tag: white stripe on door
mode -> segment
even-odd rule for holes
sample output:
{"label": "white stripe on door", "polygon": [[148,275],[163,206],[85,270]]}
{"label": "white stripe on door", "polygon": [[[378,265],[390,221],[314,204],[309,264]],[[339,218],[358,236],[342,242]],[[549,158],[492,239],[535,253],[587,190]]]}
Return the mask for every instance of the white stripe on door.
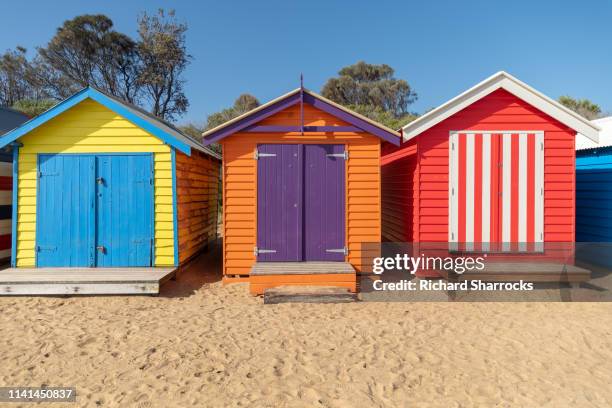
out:
{"label": "white stripe on door", "polygon": [[493,171],[491,167],[491,135],[485,132],[482,136],[482,147],[483,151],[482,158],[482,207],[482,232],[483,250],[488,252],[489,248],[488,243],[495,240],[491,240],[490,227],[491,210],[490,205],[490,197],[491,193],[490,189],[491,181],[491,171]]}
{"label": "white stripe on door", "polygon": [[526,250],[527,235],[527,188],[528,184],[527,173],[528,149],[527,138],[527,134],[521,132],[518,136],[519,151],[518,152],[518,176],[519,180],[518,191],[518,214],[519,218],[518,223],[518,230],[519,250],[524,251]]}
{"label": "white stripe on door", "polygon": [[474,235],[474,201],[475,167],[474,163],[475,159],[475,142],[473,133],[468,133],[466,137],[466,208],[466,234],[465,236],[466,250],[471,251],[473,250]]}
{"label": "white stripe on door", "polygon": [[502,250],[510,250],[508,243],[511,241],[511,197],[512,165],[511,161],[512,157],[511,152],[511,133],[504,133],[502,141],[503,146],[502,171],[502,221],[501,225],[502,235]]}

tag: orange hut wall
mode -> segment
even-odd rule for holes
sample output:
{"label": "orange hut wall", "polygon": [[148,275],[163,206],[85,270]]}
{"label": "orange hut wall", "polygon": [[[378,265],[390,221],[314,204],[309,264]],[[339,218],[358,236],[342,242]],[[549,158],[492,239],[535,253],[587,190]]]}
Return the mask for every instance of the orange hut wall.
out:
{"label": "orange hut wall", "polygon": [[190,157],[180,152],[176,152],[177,211],[178,227],[179,263],[181,264],[195,255],[216,239],[217,233],[220,164],[219,160],[193,149]]}

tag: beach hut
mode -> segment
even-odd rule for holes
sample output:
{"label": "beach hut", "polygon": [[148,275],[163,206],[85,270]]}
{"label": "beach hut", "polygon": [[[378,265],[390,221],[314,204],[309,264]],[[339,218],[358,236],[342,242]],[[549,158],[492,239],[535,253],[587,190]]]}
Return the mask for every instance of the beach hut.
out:
{"label": "beach hut", "polygon": [[[10,148],[0,149],[0,262],[6,262],[10,260],[11,252],[11,228],[12,206],[12,155]],[[29,117],[23,113],[7,107],[0,107],[0,135],[1,135],[27,121]]]}
{"label": "beach hut", "polygon": [[13,188],[14,211],[12,265],[19,268],[75,267],[136,268],[159,267],[176,267],[187,261],[216,238],[218,182],[220,156],[167,123],[132,105],[89,86],[0,138],[0,147],[13,146],[13,171],[17,178]]}
{"label": "beach hut", "polygon": [[592,120],[591,122],[599,127],[600,129],[598,142],[595,142],[589,138],[582,134],[578,134],[576,138],[576,150],[582,150],[594,148],[599,148],[603,147],[612,146],[612,116],[607,116],[609,117],[605,117]]}
{"label": "beach hut", "polygon": [[398,133],[303,88],[299,88],[203,134],[205,143],[220,142],[223,153],[223,281],[228,282],[250,281],[251,294],[261,294],[267,288],[283,285],[320,285],[346,287],[355,292],[356,273],[362,270],[361,243],[381,241],[380,178],[380,150],[382,141],[397,145],[400,141]]}
{"label": "beach hut", "polygon": [[577,256],[590,263],[612,267],[612,116],[591,121],[601,127],[600,137],[598,143],[593,142],[581,135],[582,144],[577,143],[576,160],[576,181],[577,185],[576,210],[576,240],[580,242]]}
{"label": "beach hut", "polygon": [[383,236],[389,241],[431,243],[447,241],[450,251],[501,252],[505,255],[535,253],[541,262],[547,256],[557,259],[568,255],[546,250],[546,243],[575,243],[575,137],[578,132],[596,142],[599,130],[597,126],[505,72],[499,72],[402,128],[402,144],[399,148],[389,145],[383,148],[382,168]]}

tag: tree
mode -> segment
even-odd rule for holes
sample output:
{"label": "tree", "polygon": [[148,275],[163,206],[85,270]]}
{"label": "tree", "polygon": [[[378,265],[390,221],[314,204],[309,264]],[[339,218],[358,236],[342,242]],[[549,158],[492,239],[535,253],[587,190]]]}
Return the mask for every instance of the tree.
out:
{"label": "tree", "polygon": [[374,120],[378,121],[390,127],[395,127],[398,123],[404,124],[413,119],[415,115],[408,112],[408,107],[417,100],[417,95],[406,81],[394,78],[394,69],[385,64],[380,65],[370,64],[360,61],[353,65],[342,68],[338,73],[340,77],[330,78],[324,85],[321,92],[324,97],[355,110]]}
{"label": "tree", "polygon": [[154,115],[169,120],[186,112],[188,105],[188,100],[183,91],[185,81],[182,76],[191,58],[186,52],[185,39],[186,25],[176,21],[174,11],[170,11],[166,14],[161,8],[156,15],[150,16],[145,13],[139,18],[138,25],[139,40],[138,49],[142,65],[138,78],[138,82],[142,87],[145,97],[151,105],[151,111]]}
{"label": "tree", "polygon": [[105,15],[84,15],[65,21],[45,47],[38,48],[38,55],[29,62],[24,49],[20,48],[0,56],[0,103],[11,106],[21,100],[30,100],[24,104],[33,109],[33,101],[52,99],[60,100],[68,97],[85,86],[93,86],[128,102],[147,107],[151,113],[163,119],[172,120],[185,112],[189,103],[183,91],[185,81],[182,75],[191,57],[186,53],[185,41],[186,25],[177,23],[174,18],[174,12],[165,13],[161,8],[155,16],[144,14],[138,19],[138,41],[113,29],[113,21]]}
{"label": "tree", "polygon": [[14,109],[22,112],[31,117],[35,117],[51,108],[52,107],[57,104],[57,101],[52,99],[22,99],[13,104],[12,107]]}
{"label": "tree", "polygon": [[602,111],[599,105],[596,104],[587,99],[576,99],[569,96],[559,96],[559,102],[563,105],[575,112],[579,114],[589,120],[592,120],[597,118],[601,115]]}
{"label": "tree", "polygon": [[11,106],[21,99],[31,98],[36,99],[40,97],[42,92],[38,83],[35,79],[34,67],[28,60],[26,54],[26,49],[22,47],[18,47],[14,50],[9,50],[0,56],[0,105],[5,106]]}
{"label": "tree", "polygon": [[257,107],[261,105],[258,99],[252,95],[248,94],[241,94],[235,101],[232,107],[226,108],[219,112],[209,115],[207,119],[206,129],[211,129],[220,125]]}
{"label": "tree", "polygon": [[112,21],[108,16],[100,15],[82,15],[64,22],[46,46],[38,49],[40,57],[38,71],[50,94],[58,99],[62,99],[72,94],[81,88],[90,85],[130,102],[135,103],[138,95],[137,78],[139,63],[137,43],[128,36],[114,30]]}

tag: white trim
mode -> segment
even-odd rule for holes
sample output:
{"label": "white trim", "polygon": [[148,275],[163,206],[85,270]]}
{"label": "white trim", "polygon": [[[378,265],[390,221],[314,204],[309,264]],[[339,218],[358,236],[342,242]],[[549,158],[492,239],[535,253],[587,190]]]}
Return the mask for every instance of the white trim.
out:
{"label": "white trim", "polygon": [[449,242],[458,242],[458,182],[459,178],[458,171],[458,133],[451,133],[449,140],[449,174],[450,178],[449,187],[449,227],[449,237],[448,235]]}
{"label": "white trim", "polygon": [[503,246],[511,242],[511,227],[512,223],[511,216],[512,168],[512,152],[511,148],[512,134],[508,133],[504,133],[502,139],[503,146],[502,167],[502,220],[501,225]]}
{"label": "white trim", "polygon": [[482,232],[483,250],[489,250],[484,248],[484,243],[491,242],[490,223],[491,209],[490,211],[491,201],[491,194],[490,190],[491,182],[491,133],[482,133],[482,150],[483,148],[482,157],[482,193],[483,197],[482,202]]}
{"label": "white trim", "polygon": [[599,127],[576,113],[505,72],[501,71],[495,74],[435,109],[408,124],[402,129],[404,141],[408,141],[418,135],[475,102],[498,89],[502,88],[579,133],[584,135],[595,142],[598,142]]}
{"label": "white trim", "polygon": [[536,243],[540,243],[544,241],[544,179],[545,166],[544,153],[544,132],[540,131],[535,134],[535,181],[534,185],[535,193],[535,209],[534,224],[535,222],[534,231],[535,235],[534,240]]}
{"label": "white trim", "polygon": [[475,157],[475,146],[474,133],[468,133],[466,136],[466,174],[465,178],[466,186],[466,222],[465,227],[466,231],[465,242],[467,251],[473,251],[474,233],[474,216],[475,196],[474,198],[475,190],[475,167],[474,163]]}
{"label": "white trim", "polygon": [[528,179],[527,170],[528,152],[527,133],[520,132],[518,138],[519,149],[518,154],[518,177],[519,181],[518,188],[518,233],[519,251],[526,251],[527,233],[527,191]]}

